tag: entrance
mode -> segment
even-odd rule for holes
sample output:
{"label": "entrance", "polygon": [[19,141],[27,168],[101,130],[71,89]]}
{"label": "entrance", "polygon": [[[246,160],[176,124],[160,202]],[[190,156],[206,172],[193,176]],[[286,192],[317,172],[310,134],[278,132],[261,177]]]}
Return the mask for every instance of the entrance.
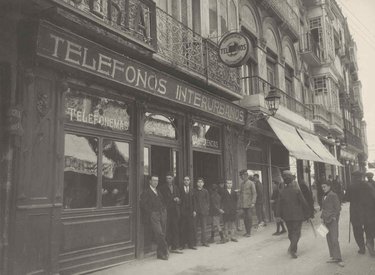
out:
{"label": "entrance", "polygon": [[198,178],[201,177],[204,179],[206,189],[211,189],[212,184],[219,184],[220,179],[221,175],[220,170],[220,155],[209,153],[197,151],[193,151],[193,164],[194,186]]}

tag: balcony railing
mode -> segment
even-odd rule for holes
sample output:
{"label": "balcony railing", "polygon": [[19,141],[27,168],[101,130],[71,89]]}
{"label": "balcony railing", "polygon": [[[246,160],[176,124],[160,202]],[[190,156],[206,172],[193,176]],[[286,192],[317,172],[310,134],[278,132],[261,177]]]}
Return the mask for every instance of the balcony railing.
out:
{"label": "balcony railing", "polygon": [[273,11],[288,27],[297,40],[299,37],[299,20],[298,16],[286,0],[261,0],[263,6],[267,8],[270,7]]}
{"label": "balcony railing", "polygon": [[[280,100],[280,105],[285,107],[291,111],[300,115],[308,119],[312,119],[312,109],[308,106],[295,98],[289,95],[280,89],[275,87],[276,90],[281,97]],[[262,94],[267,97],[267,95],[273,85],[265,80],[257,76],[253,76],[251,77],[247,77],[243,78],[243,81],[248,81],[250,88],[249,92],[248,90],[249,95]]]}
{"label": "balcony railing", "polygon": [[320,104],[312,104],[308,105],[313,109],[313,120],[317,122],[319,122],[327,126],[327,128],[330,123],[330,116],[329,112],[325,106]]}
{"label": "balcony railing", "polygon": [[204,47],[203,38],[192,30],[162,10],[158,8],[156,9],[157,21],[157,52],[171,62],[200,74],[204,74],[205,72],[204,55],[203,57]]}
{"label": "balcony railing", "polygon": [[157,29],[157,53],[173,64],[181,67],[185,69],[199,74],[218,85],[227,89],[237,94],[241,94],[240,77],[240,70],[237,68],[231,68],[221,62],[218,56],[218,49],[216,44],[209,40],[202,37],[184,24],[157,7],[156,9]]}
{"label": "balcony railing", "polygon": [[358,149],[363,149],[363,145],[360,137],[359,137],[355,135],[351,132],[347,130],[345,130],[345,135],[347,144],[351,145]]}
{"label": "balcony railing", "polygon": [[342,115],[339,114],[335,112],[331,112],[330,119],[331,117],[330,122],[330,124],[339,128],[339,129],[343,129],[344,125],[344,124],[343,120]]}
{"label": "balcony railing", "polygon": [[[82,1],[62,0],[53,0],[56,2],[76,12],[85,14],[89,18],[98,23],[98,22],[109,29],[116,31],[120,34],[125,36],[153,49],[156,47],[156,37],[154,27],[155,12],[154,14],[155,4],[150,0],[99,0],[86,0]],[[140,20],[142,20],[143,24],[139,24]]]}
{"label": "balcony railing", "polygon": [[323,59],[323,52],[318,42],[316,42],[314,38],[311,35],[311,33],[305,33],[305,34],[301,36],[300,45],[300,51],[303,57],[305,55],[308,62],[313,65],[319,65],[320,63]]}

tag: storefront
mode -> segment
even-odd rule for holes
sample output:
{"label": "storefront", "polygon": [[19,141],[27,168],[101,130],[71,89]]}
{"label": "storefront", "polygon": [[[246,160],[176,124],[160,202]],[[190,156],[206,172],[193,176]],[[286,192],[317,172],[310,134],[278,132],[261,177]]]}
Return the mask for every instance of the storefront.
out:
{"label": "storefront", "polygon": [[140,257],[153,250],[150,237],[144,227],[139,206],[139,196],[148,184],[147,176],[159,175],[159,184],[163,184],[167,171],[175,174],[177,184],[182,184],[183,177],[187,175],[195,180],[199,177],[204,177],[208,189],[222,178],[232,178],[237,183],[238,161],[243,150],[239,150],[238,136],[245,120],[245,111],[236,105],[168,74],[111,50],[74,33],[45,21],[39,21],[35,35],[36,40],[30,42],[36,45],[35,52],[24,56],[34,56],[24,71],[22,91],[23,105],[27,114],[23,122],[25,134],[21,139],[18,156],[19,166],[24,168],[18,179],[19,196],[15,213],[12,256],[14,260],[11,268],[16,275],[30,272],[67,274],[92,270]]}

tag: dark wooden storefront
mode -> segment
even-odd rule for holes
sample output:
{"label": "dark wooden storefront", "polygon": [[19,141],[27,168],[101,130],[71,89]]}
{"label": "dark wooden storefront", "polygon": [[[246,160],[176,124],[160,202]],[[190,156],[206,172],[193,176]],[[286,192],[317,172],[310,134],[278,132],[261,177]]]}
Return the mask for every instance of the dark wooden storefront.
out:
{"label": "dark wooden storefront", "polygon": [[[236,160],[237,148],[237,136],[233,133],[244,124],[243,110],[235,105],[145,65],[125,57],[42,20],[33,30],[35,40],[27,41],[37,47],[25,50],[19,74],[19,102],[25,112],[22,122],[24,133],[17,142],[15,177],[17,185],[13,214],[11,240],[13,249],[10,254],[10,270],[15,274],[67,274],[85,272],[140,257],[153,250],[144,228],[138,201],[141,193],[147,185],[146,176],[157,173],[162,184],[167,172],[172,170],[179,185],[184,175],[189,175],[193,179],[202,176],[206,178],[208,187],[223,177],[234,177],[238,169]],[[204,99],[212,103],[213,108],[198,106],[198,101]],[[116,62],[117,68],[109,72],[110,67]],[[126,76],[124,64],[129,68]]]}

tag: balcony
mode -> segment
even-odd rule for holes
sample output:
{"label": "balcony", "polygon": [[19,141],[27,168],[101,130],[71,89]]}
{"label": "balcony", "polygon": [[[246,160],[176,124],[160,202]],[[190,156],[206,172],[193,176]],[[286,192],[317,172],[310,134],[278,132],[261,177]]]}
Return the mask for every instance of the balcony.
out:
{"label": "balcony", "polygon": [[[245,98],[244,101],[251,101],[249,104],[242,104],[246,107],[255,107],[254,103],[257,104],[257,107],[262,106],[263,102],[260,100],[255,100],[254,95],[262,95],[262,100],[268,95],[270,88],[273,85],[258,76],[253,76],[244,78],[243,77],[243,81],[246,81],[245,87],[246,86],[248,87],[246,89],[249,96],[247,97],[249,100]],[[299,101],[293,97],[287,94],[279,88],[275,87],[279,95],[281,96],[280,101],[280,105],[293,112],[309,120],[312,118],[312,109],[303,103]]]}
{"label": "balcony", "polygon": [[331,131],[335,131],[339,136],[343,135],[344,122],[343,121],[342,115],[336,112],[330,112],[329,119],[330,117],[330,129]]}
{"label": "balcony", "polygon": [[100,25],[106,29],[141,45],[151,50],[156,49],[155,13],[154,14],[155,5],[152,0],[92,0],[51,0],[54,2],[72,11],[78,15],[82,15],[94,23]]}
{"label": "balcony", "polygon": [[309,65],[313,66],[317,66],[321,65],[321,62],[323,58],[323,53],[319,44],[311,35],[311,33],[307,33],[301,36],[300,45],[300,50],[301,56]]}
{"label": "balcony", "polygon": [[157,32],[157,54],[164,58],[174,66],[179,67],[186,71],[195,73],[206,79],[208,85],[223,90],[232,97],[238,99],[242,97],[240,82],[240,72],[239,68],[230,68],[219,60],[217,45],[211,41],[202,37],[185,25],[159,8],[156,8]]}
{"label": "balcony", "polygon": [[363,148],[363,144],[361,138],[357,136],[348,130],[346,128],[345,133],[346,143],[356,148],[357,150],[361,151],[365,148]]}
{"label": "balcony", "polygon": [[330,114],[326,107],[324,105],[318,104],[309,104],[309,107],[312,108],[313,112],[313,121],[315,125],[318,125],[323,128],[327,130],[329,130],[330,120]]}
{"label": "balcony", "polygon": [[286,0],[257,0],[267,9],[271,10],[273,14],[277,16],[277,18],[281,21],[282,25],[282,27],[285,27],[290,33],[294,41],[298,41],[300,32],[299,31],[299,17]]}

